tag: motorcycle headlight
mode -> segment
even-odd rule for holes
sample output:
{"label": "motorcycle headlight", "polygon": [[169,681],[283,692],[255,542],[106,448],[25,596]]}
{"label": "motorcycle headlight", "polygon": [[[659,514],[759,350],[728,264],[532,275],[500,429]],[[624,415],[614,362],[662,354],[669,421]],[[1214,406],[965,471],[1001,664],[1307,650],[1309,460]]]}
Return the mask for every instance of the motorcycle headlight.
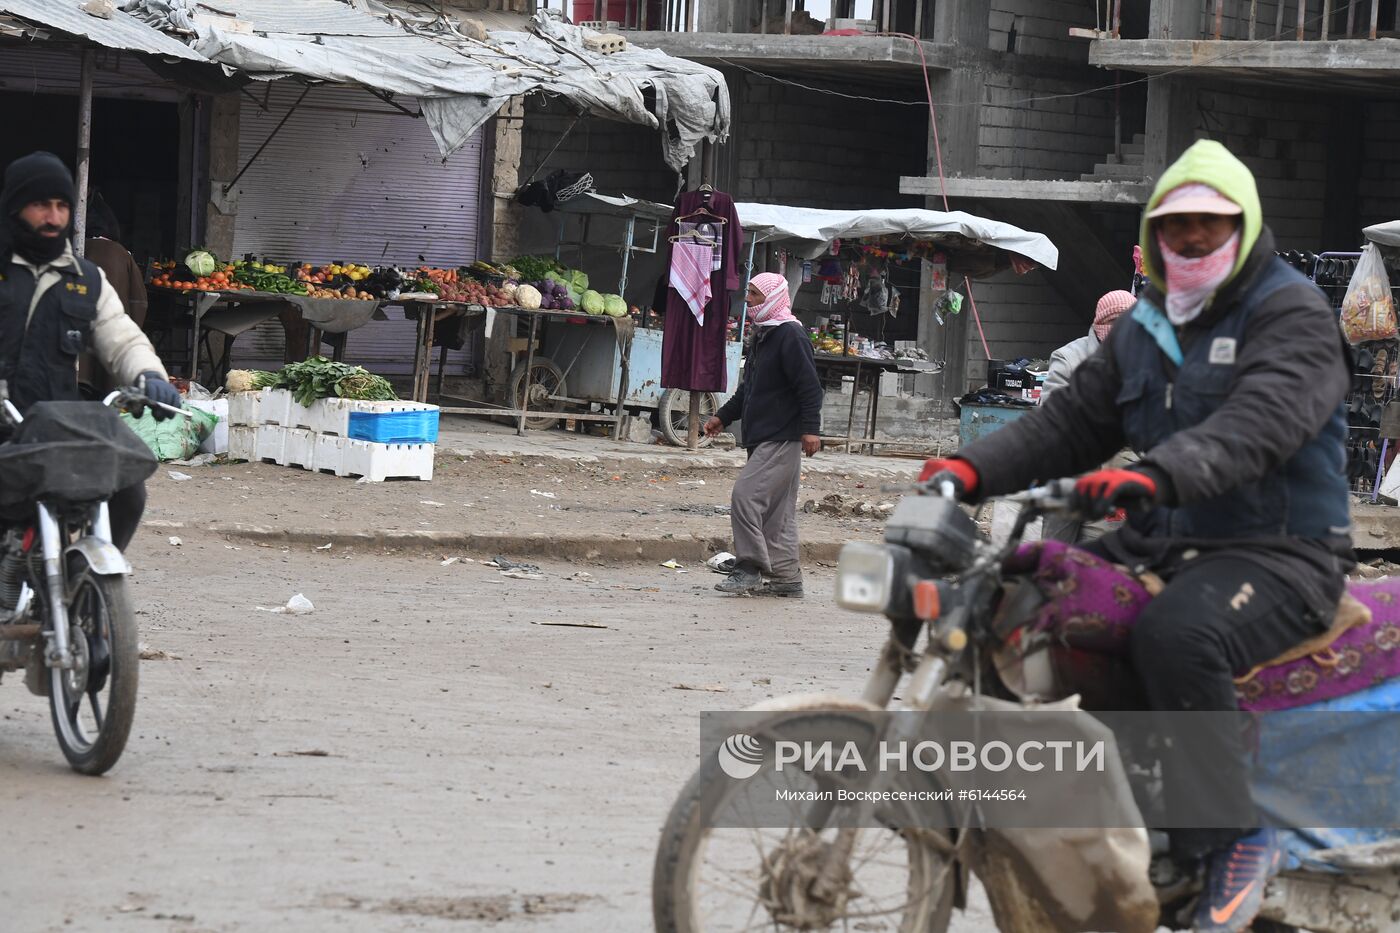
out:
{"label": "motorcycle headlight", "polygon": [[887,547],[865,543],[853,542],[844,545],[839,555],[835,587],[837,604],[843,608],[858,612],[883,613],[888,607],[894,586],[896,563],[894,556]]}

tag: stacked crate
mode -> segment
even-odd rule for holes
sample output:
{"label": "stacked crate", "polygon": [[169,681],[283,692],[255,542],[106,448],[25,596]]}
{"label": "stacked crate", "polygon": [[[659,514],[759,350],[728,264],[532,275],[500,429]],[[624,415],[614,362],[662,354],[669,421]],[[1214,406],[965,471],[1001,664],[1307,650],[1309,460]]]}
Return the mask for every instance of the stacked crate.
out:
{"label": "stacked crate", "polygon": [[318,400],[308,407],[297,403],[288,389],[265,389],[234,394],[230,399],[229,455],[234,459],[267,462],[378,482],[391,478],[431,479],[439,416],[437,406],[405,401],[379,402],[335,398]]}

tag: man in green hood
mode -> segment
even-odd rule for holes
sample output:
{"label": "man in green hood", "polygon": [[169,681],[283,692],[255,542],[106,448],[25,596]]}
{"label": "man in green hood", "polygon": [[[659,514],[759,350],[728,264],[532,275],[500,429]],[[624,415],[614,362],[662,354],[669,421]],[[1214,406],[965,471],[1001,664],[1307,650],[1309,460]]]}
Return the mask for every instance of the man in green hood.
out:
{"label": "man in green hood", "polygon": [[[1125,506],[1131,510],[1124,528],[1096,542],[1092,550],[1130,568],[1157,572],[1168,584],[1137,620],[1130,639],[1131,660],[1150,707],[1166,711],[1237,710],[1234,679],[1328,629],[1351,565],[1349,493],[1344,473],[1346,424],[1342,405],[1350,383],[1346,350],[1330,303],[1309,281],[1275,256],[1251,171],[1217,142],[1200,140],[1163,174],[1145,211],[1140,238],[1149,284],[1096,352],[1040,408],[949,458],[928,461],[922,479],[953,484],[969,500],[1013,492],[1029,485],[1090,470],[1075,482],[1075,505],[1092,517]],[[1203,800],[1227,816],[1212,828],[1171,831],[1172,853],[1181,863],[1205,863],[1205,888],[1193,925],[1197,931],[1244,931],[1251,925],[1281,854],[1273,831],[1261,825],[1249,794],[1247,754],[1237,733],[1223,730],[1196,743],[1193,757],[1165,757],[1163,764],[1167,810]],[[1123,446],[1144,453],[1140,461],[1125,469],[1096,469]]]}

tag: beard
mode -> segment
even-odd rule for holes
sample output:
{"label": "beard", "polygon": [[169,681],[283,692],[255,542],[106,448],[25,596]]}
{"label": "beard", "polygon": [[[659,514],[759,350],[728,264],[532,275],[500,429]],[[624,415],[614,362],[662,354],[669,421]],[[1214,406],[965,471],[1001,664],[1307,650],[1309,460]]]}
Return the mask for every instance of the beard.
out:
{"label": "beard", "polygon": [[47,225],[37,228],[31,226],[21,218],[12,216],[10,220],[10,238],[14,252],[34,265],[43,265],[54,261],[63,254],[68,245],[70,231]]}

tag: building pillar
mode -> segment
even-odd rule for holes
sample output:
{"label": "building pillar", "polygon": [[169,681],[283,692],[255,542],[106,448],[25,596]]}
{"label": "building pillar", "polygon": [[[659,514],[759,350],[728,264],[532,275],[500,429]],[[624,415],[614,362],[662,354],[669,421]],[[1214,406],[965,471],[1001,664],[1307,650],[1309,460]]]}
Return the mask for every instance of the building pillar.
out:
{"label": "building pillar", "polygon": [[[960,66],[935,76],[934,99],[958,104],[937,110],[936,123],[944,175],[975,175],[979,167],[979,135],[987,72],[987,45],[989,37],[989,10],[984,0],[940,0],[934,7],[934,41],[953,44],[966,54],[958,56]],[[934,360],[946,351],[944,369],[933,378],[932,395],[942,403],[941,413],[952,414],[946,400],[964,395],[968,358],[968,319],[972,313],[967,301],[961,314],[946,317],[941,327],[932,314],[935,297],[928,288],[920,288],[919,342]],[[927,151],[928,175],[937,178],[939,169],[931,125]],[[944,211],[942,196],[935,193],[926,200],[926,208]],[[950,208],[957,209],[958,205],[950,201]]]}
{"label": "building pillar", "polygon": [[[487,250],[493,262],[507,262],[520,254],[520,236],[524,210],[512,197],[522,181],[520,174],[524,141],[525,97],[515,97],[503,106],[492,122],[488,144],[489,163],[485,168],[488,210],[484,219],[489,226]],[[509,348],[514,318],[502,314],[496,318],[492,334],[483,341],[483,360],[480,369],[484,394],[487,399],[507,402],[508,381],[513,360]]]}
{"label": "building pillar", "polygon": [[239,161],[241,96],[234,93],[208,98],[209,122],[207,161],[207,176],[209,183],[205,213],[204,246],[219,257],[232,258],[237,214],[236,191],[224,195],[224,186],[234,180],[241,166]]}

